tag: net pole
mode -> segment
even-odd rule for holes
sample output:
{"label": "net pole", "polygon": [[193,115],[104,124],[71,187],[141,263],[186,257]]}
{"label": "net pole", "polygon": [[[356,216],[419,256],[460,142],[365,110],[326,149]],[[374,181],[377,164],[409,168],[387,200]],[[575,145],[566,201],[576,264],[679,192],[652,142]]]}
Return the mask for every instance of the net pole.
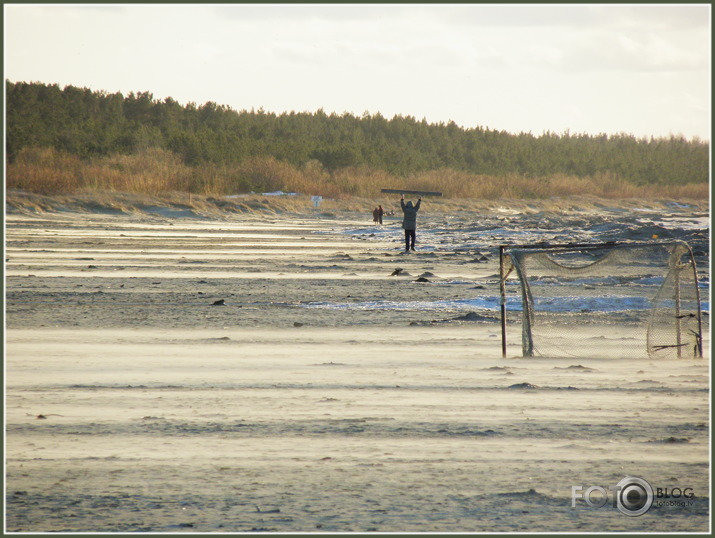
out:
{"label": "net pole", "polygon": [[697,355],[698,358],[703,358],[702,331],[702,316],[698,275],[694,255],[691,248],[688,246],[690,253],[693,275],[695,286],[695,291],[697,306],[697,313],[698,333],[696,337]]}
{"label": "net pole", "polygon": [[675,309],[676,331],[676,340],[677,358],[682,358],[681,324],[681,301],[680,278],[680,269],[676,260],[675,277]]}
{"label": "net pole", "polygon": [[697,325],[696,344],[694,353],[697,358],[703,358],[702,329],[702,318],[701,299],[696,261],[695,260],[694,254],[690,245],[685,244],[689,253],[690,263],[693,275],[694,287],[697,310]]}
{"label": "net pole", "polygon": [[501,298],[500,302],[501,318],[502,351],[502,358],[506,358],[507,354],[506,327],[506,291],[505,286],[504,263],[504,246],[499,246],[500,254],[500,292]]}

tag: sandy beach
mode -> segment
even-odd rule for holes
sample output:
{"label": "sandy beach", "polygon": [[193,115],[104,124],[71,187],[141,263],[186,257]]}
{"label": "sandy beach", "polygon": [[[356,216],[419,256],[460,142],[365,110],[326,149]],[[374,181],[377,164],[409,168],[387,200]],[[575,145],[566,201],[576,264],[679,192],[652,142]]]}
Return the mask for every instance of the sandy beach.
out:
{"label": "sandy beach", "polygon": [[[419,217],[417,253],[405,254],[398,216],[386,218],[383,226],[372,223],[373,200],[330,201],[314,208],[307,197],[250,197],[228,200],[146,200],[128,196],[47,198],[14,193],[6,204],[6,330],[5,349],[6,493],[5,531],[10,532],[520,532],[707,532],[710,528],[710,468],[709,207],[702,203],[562,199],[545,201],[475,202],[426,199]],[[509,318],[507,358],[501,358],[498,245],[510,242],[649,239],[654,236],[686,240],[695,250],[705,316],[704,359],[655,360],[646,356],[623,361],[615,352],[634,336],[623,326],[595,342],[584,327],[581,357],[522,357],[518,316]],[[600,508],[572,498],[573,486],[612,488],[625,477],[640,477],[663,493],[643,516],[627,516],[609,503]],[[397,200],[381,201],[390,210]]]}

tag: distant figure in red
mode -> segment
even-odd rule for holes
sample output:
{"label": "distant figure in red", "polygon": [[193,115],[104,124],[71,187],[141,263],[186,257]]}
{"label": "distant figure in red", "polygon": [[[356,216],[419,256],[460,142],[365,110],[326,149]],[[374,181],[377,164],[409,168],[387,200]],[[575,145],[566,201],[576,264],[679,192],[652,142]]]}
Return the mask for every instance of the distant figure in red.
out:
{"label": "distant figure in red", "polygon": [[382,225],[383,223],[383,219],[384,211],[381,205],[378,206],[377,212],[379,223],[380,224]]}
{"label": "distant figure in red", "polygon": [[378,223],[379,221],[379,210],[380,209],[376,208],[373,211],[373,221],[374,223]]}

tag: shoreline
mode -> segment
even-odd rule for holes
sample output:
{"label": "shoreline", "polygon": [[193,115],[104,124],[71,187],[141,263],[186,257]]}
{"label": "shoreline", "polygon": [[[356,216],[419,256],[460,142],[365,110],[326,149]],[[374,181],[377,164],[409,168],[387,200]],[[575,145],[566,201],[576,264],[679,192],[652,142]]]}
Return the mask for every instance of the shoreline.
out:
{"label": "shoreline", "polygon": [[[400,209],[398,195],[375,198],[352,197],[342,199],[324,198],[316,208],[309,195],[248,194],[217,197],[193,195],[188,193],[168,193],[160,195],[114,192],[89,192],[70,194],[47,195],[11,190],[6,192],[5,215],[77,212],[116,215],[142,214],[172,218],[215,218],[256,215],[291,215],[322,218],[353,216],[369,219],[373,208],[381,203],[388,210]],[[464,211],[484,212],[493,211],[515,211],[527,214],[560,212],[567,214],[608,209],[627,211],[643,209],[656,210],[709,212],[709,199],[615,199],[592,196],[569,196],[544,199],[455,199],[427,196],[423,201],[423,209],[435,214],[445,214]]]}

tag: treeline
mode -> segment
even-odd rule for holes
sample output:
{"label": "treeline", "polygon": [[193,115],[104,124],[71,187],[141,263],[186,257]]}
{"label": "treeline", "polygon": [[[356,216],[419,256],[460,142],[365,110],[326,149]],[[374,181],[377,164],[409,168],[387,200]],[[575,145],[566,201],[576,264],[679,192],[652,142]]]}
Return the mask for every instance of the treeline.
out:
{"label": "treeline", "polygon": [[[37,158],[37,151],[51,149],[56,157],[79,159],[78,163],[97,163],[100,159],[120,161],[125,156],[171,154],[187,170],[234,171],[256,167],[258,162],[269,162],[273,168],[300,171],[317,170],[328,180],[359,169],[354,181],[367,176],[404,180],[446,170],[468,182],[470,177],[513,178],[535,181],[556,177],[580,178],[597,184],[600,178],[636,186],[680,186],[709,183],[709,142],[676,137],[644,139],[628,135],[544,134],[537,136],[528,133],[512,134],[480,127],[464,129],[452,122],[432,124],[407,116],[362,115],[295,112],[276,114],[261,110],[239,111],[211,102],[183,106],[171,98],[156,100],[150,92],[128,94],[99,92],[77,87],[6,81],[6,152],[8,168]],[[227,179],[222,189],[251,188],[250,182]],[[353,192],[365,190],[354,185]]]}

